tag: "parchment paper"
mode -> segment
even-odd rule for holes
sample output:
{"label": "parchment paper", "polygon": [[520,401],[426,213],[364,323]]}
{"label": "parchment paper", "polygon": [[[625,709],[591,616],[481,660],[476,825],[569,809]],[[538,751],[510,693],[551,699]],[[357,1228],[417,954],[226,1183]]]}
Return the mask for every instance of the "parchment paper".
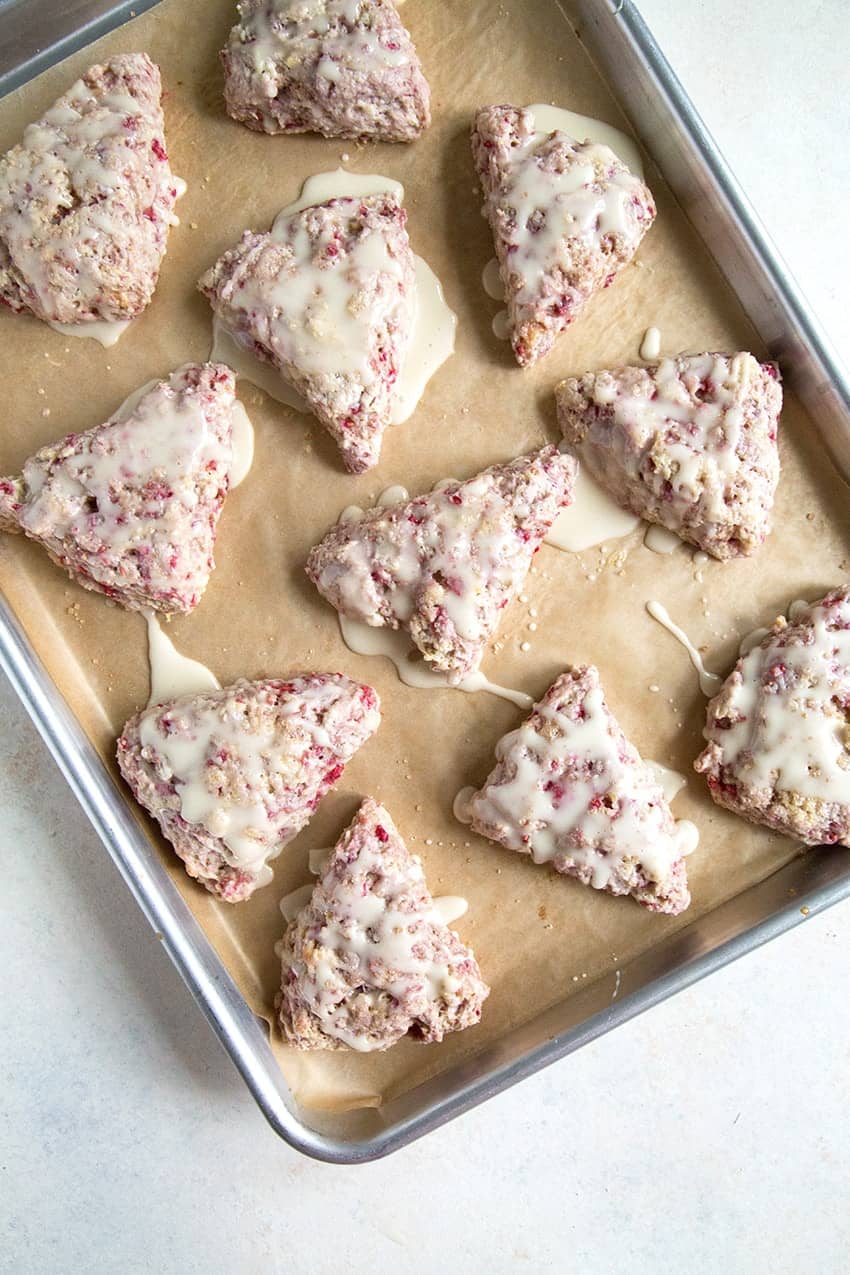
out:
{"label": "parchment paper", "polygon": [[[6,411],[0,451],[0,473],[16,473],[29,453],[66,432],[101,423],[136,386],[210,352],[210,311],[194,284],[204,269],[248,227],[265,229],[311,173],[335,168],[346,151],[353,170],[386,174],[404,182],[412,245],[435,269],[460,320],[456,353],[432,381],[414,418],[386,435],[380,467],[358,479],[344,474],[334,445],[320,427],[241,383],[240,392],[257,430],[253,473],[228,499],[220,524],[215,571],[199,610],[167,627],[180,650],[207,663],[223,682],[302,669],[339,670],[375,685],[383,700],[383,724],[301,836],[276,860],[274,882],[246,903],[228,908],[189,881],[167,844],[159,843],[172,876],[255,1011],[269,1018],[280,971],[272,946],[283,930],[279,898],[308,880],[307,850],[332,844],[366,792],[387,803],[410,847],[422,856],[432,891],[466,895],[471,909],[456,928],[470,942],[493,989],[480,1026],[429,1048],[405,1041],[384,1055],[317,1054],[298,1058],[272,1034],[279,1063],[302,1102],[328,1108],[373,1104],[404,1091],[611,970],[787,862],[797,847],[716,808],[690,765],[700,749],[705,704],[686,654],[644,611],[645,600],[658,598],[706,652],[709,667],[726,674],[742,634],[771,620],[795,596],[813,598],[846,577],[850,547],[850,503],[798,404],[787,398],[781,426],[782,471],[773,535],[754,560],[696,566],[684,548],[665,559],[644,548],[639,534],[575,556],[544,546],[522,601],[507,611],[484,669],[493,680],[540,695],[566,663],[592,660],[599,666],[610,705],[642,753],[690,776],[674,812],[698,823],[702,842],[688,863],[694,903],[675,921],[578,885],[469,834],[451,815],[456,790],[487,776],[498,736],[520,723],[522,711],[487,694],[407,689],[384,659],[355,656],[340,641],[336,615],[302,573],[305,555],[347,504],[367,505],[392,482],[418,493],[446,475],[465,476],[556,438],[551,387],[564,375],[635,360],[645,327],[660,327],[663,351],[759,349],[757,338],[650,163],[646,170],[660,213],[634,262],[537,368],[522,372],[489,326],[497,306],[482,292],[480,273],[493,251],[470,159],[468,132],[473,110],[483,103],[549,101],[625,127],[615,105],[553,0],[409,0],[403,10],[432,85],[434,124],[413,147],[257,136],[225,117],[217,55],[235,15],[232,0],[168,0],[0,103],[0,145],[4,150],[87,66],[117,51],[146,50],[163,68],[168,147],[175,171],[189,182],[152,306],[113,350],[58,335],[33,319],[0,313]],[[148,680],[144,621],[71,584],[38,547],[20,537],[1,536],[0,581],[42,657],[103,756],[112,767],[114,739],[126,718],[147,700]]]}

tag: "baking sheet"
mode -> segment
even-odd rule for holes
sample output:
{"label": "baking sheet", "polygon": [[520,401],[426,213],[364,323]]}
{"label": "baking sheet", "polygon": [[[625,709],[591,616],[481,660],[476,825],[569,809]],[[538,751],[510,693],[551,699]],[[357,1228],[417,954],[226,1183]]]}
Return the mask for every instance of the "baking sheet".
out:
{"label": "baking sheet", "polygon": [[[433,892],[465,894],[471,909],[456,928],[473,946],[492,989],[481,1026],[431,1048],[404,1042],[383,1056],[296,1055],[271,1035],[283,1071],[302,1103],[334,1109],[374,1103],[401,1093],[599,978],[789,860],[796,847],[715,807],[695,774],[673,810],[699,824],[702,844],[688,863],[694,902],[681,919],[652,917],[627,900],[604,897],[479,839],[455,822],[450,809],[458,787],[485,779],[497,737],[520,722],[522,712],[489,695],[406,689],[386,661],[355,656],[340,641],[336,617],[302,574],[305,555],[347,503],[368,504],[392,482],[420,492],[448,473],[462,477],[556,437],[551,387],[564,375],[635,359],[646,326],[661,328],[663,350],[759,348],[746,319],[650,165],[646,169],[660,214],[634,262],[535,370],[521,372],[489,327],[496,305],[484,297],[479,273],[493,252],[469,156],[468,127],[474,109],[487,101],[549,101],[622,125],[612,100],[553,0],[409,0],[403,10],[432,85],[434,125],[414,147],[256,136],[223,115],[217,53],[234,18],[231,0],[209,0],[201,25],[189,0],[168,0],[0,103],[0,148],[4,149],[91,63],[117,51],[147,50],[163,70],[168,148],[175,171],[189,181],[153,305],[113,350],[62,337],[31,319],[0,315],[10,409],[0,448],[0,473],[14,473],[38,445],[99,422],[136,386],[210,350],[210,309],[193,287],[202,270],[247,227],[265,228],[311,173],[336,167],[347,152],[352,170],[383,173],[404,182],[413,248],[434,267],[459,318],[457,350],[429,387],[414,419],[387,434],[379,469],[357,479],[342,472],[335,446],[317,425],[241,385],[258,436],[254,471],[228,499],[220,525],[216,570],[199,610],[167,627],[180,650],[209,664],[223,682],[302,669],[338,669],[375,685],[385,706],[381,732],[354,760],[307,830],[276,860],[274,883],[234,909],[218,903],[187,879],[168,846],[161,845],[172,876],[254,1010],[268,1018],[280,971],[271,947],[282,931],[279,898],[308,879],[307,850],[334,842],[366,791],[386,803],[412,849],[421,854]],[[611,706],[642,753],[686,773],[699,750],[704,701],[686,655],[644,611],[649,597],[663,602],[720,673],[731,666],[740,634],[768,621],[795,596],[814,597],[847,575],[850,521],[845,489],[820,452],[811,421],[788,399],[781,425],[782,473],[772,538],[753,561],[696,566],[685,548],[664,559],[644,548],[639,534],[574,557],[544,546],[524,593],[506,614],[484,669],[493,680],[540,695],[565,663],[591,659],[599,665]],[[144,622],[68,582],[38,547],[15,536],[0,536],[0,581],[45,663],[110,766],[115,734],[148,694]]]}

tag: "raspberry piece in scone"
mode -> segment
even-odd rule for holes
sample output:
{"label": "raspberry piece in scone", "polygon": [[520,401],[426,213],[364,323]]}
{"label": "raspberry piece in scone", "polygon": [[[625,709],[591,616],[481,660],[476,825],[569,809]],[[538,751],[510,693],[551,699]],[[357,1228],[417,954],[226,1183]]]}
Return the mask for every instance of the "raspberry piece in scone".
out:
{"label": "raspberry piece in scone", "polygon": [[359,198],[339,198],[279,217],[269,234],[246,232],[238,246],[224,254],[198,283],[220,321],[233,338],[255,356],[269,363],[297,390],[340,447],[344,463],[351,472],[360,473],[378,462],[383,432],[390,422],[397,380],[410,343],[416,308],[415,266],[405,226],[407,216],[393,193]]}
{"label": "raspberry piece in scone", "polygon": [[405,629],[426,660],[455,686],[479,667],[486,642],[494,634],[504,608],[521,591],[534,555],[561,509],[570,503],[577,466],[573,459],[550,446],[511,462],[493,466],[465,482],[451,481],[418,498],[367,511],[361,519],[338,523],[311,552],[305,568],[324,597],[343,615],[379,628]]}
{"label": "raspberry piece in scone", "polygon": [[153,295],[182,183],[171,173],[165,144],[159,68],[144,54],[127,54],[91,68],[39,121],[28,127],[21,142],[0,159],[0,300],[15,311],[29,311],[42,320],[82,326],[96,321],[117,322],[133,319],[147,307]]}
{"label": "raspberry piece in scone", "polygon": [[219,364],[189,364],[144,391],[128,412],[120,410],[104,424],[42,448],[25,463],[21,477],[0,479],[0,530],[22,532],[44,546],[51,558],[82,586],[106,595],[128,609],[152,608],[161,612],[189,612],[198,604],[213,570],[217,524],[230,484],[235,379],[229,368]]}
{"label": "raspberry piece in scone", "polygon": [[342,775],[345,765],[377,729],[381,719],[378,695],[373,689],[337,673],[295,675],[290,678],[239,682],[222,690],[183,697],[145,709],[127,722],[117,745],[118,766],[138,802],[155,818],[191,876],[227,903],[242,901],[273,878],[268,865],[308,822],[322,797]]}
{"label": "raspberry piece in scone", "polygon": [[794,606],[790,620],[780,616],[761,643],[740,659],[718,694],[709,702],[704,736],[709,743],[695,763],[695,770],[705,774],[713,800],[743,817],[810,844],[850,844],[850,587],[839,588],[815,603]]}
{"label": "raspberry piece in scone", "polygon": [[775,365],[759,363],[752,355],[743,352],[730,355],[711,353],[678,356],[647,367],[632,366],[569,378],[556,387],[557,414],[564,438],[596,480],[609,492],[616,502],[638,516],[665,527],[719,559],[749,555],[763,543],[770,529],[770,513],[779,476],[777,433],[782,394]]}
{"label": "raspberry piece in scone", "polygon": [[334,849],[309,902],[288,925],[281,947],[283,985],[277,1001],[280,1024],[288,1041],[300,1049],[353,1049],[363,1052],[387,1049],[405,1036],[428,1043],[441,1041],[445,1034],[472,1026],[480,1020],[482,1004],[489,992],[471,949],[444,923],[427,886],[419,858],[410,854],[386,809],[368,797]]}
{"label": "raspberry piece in scone", "polygon": [[536,864],[552,863],[555,869],[593,887],[617,895],[629,894],[648,910],[677,916],[690,903],[685,858],[697,845],[696,827],[686,821],[676,821],[653,771],[641,758],[608,708],[595,666],[569,668],[556,679],[525,723],[502,739],[496,748],[497,764],[484,785],[466,804],[474,831],[510,849],[530,855]]}
{"label": "raspberry piece in scone", "polygon": [[253,129],[270,134],[316,132],[328,137],[359,138],[407,142],[417,138],[430,121],[429,91],[415,48],[391,0],[239,0],[239,18],[221,55],[225,73],[225,102],[229,115]]}
{"label": "raspberry piece in scone", "polygon": [[590,297],[608,285],[633,256],[657,214],[649,188],[604,144],[573,139],[561,131],[537,132],[532,110],[501,105],[484,107],[477,113],[472,130],[472,151],[484,195],[483,214],[490,223],[504,288],[514,353],[521,366],[530,366],[550,351],[558,335],[577,318]]}

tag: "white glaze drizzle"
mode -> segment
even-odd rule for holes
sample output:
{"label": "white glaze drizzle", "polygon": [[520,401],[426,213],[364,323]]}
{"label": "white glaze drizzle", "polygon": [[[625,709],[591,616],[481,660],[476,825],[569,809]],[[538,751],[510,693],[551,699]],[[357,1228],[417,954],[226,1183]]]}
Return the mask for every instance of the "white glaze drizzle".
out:
{"label": "white glaze drizzle", "polygon": [[494,256],[486,264],[482,272],[482,285],[487,296],[494,300],[504,303],[505,298],[498,260]]}
{"label": "white glaze drizzle", "polygon": [[[113,320],[99,319],[86,322],[74,323],[65,323],[48,319],[48,326],[62,336],[77,338],[89,338],[95,340],[104,348],[113,348],[134,320],[130,319]],[[187,191],[187,184],[184,179],[172,174],[170,184],[177,191],[176,198],[181,199]],[[179,219],[173,212],[170,217],[170,225],[179,225]]]}
{"label": "white glaze drizzle", "polygon": [[317,876],[322,874],[333,851],[333,847],[312,847],[308,853],[308,866],[309,870],[312,874]]}
{"label": "white glaze drizzle", "polygon": [[[680,773],[652,760],[645,760],[644,763],[651,773],[656,782],[661,788],[669,805],[686,786],[687,780]],[[452,806],[454,816],[460,823],[468,825],[472,822],[471,801],[476,793],[476,788],[467,785],[457,793]]]}
{"label": "white glaze drizzle", "polygon": [[[638,757],[634,765],[623,765],[618,737],[605,710],[602,688],[596,685],[582,699],[582,717],[575,721],[542,701],[534,710],[543,723],[542,734],[533,718],[498,741],[496,760],[510,759],[510,779],[483,787],[473,802],[476,820],[499,830],[499,841],[510,848],[529,852],[535,863],[549,863],[562,853],[585,870],[594,889],[606,888],[618,863],[633,856],[638,845],[642,867],[657,881],[666,880],[674,863],[697,847],[698,831],[688,820],[677,821],[671,830],[658,803],[655,774]],[[560,783],[551,776],[570,775]],[[579,765],[585,769],[581,775],[574,773]],[[615,814],[605,803],[611,800]]]}
{"label": "white glaze drizzle", "polygon": [[[436,896],[433,900],[435,919],[445,925],[450,925],[461,918],[467,913],[469,905],[467,900],[461,896]],[[280,909],[286,922],[291,922],[303,908],[309,904],[315,887],[313,883],[309,883],[294,890],[280,900]]]}
{"label": "white glaze drizzle", "polygon": [[205,692],[220,689],[220,683],[210,669],[201,663],[181,654],[162,630],[153,611],[146,609],[143,613],[147,626],[150,675],[150,692],[148,708],[183,695]]}
{"label": "white glaze drizzle", "polygon": [[[249,473],[253,463],[255,440],[253,426],[244,405],[235,399],[231,409],[231,439],[232,457],[229,473],[229,489],[233,490],[242,483]],[[113,421],[125,420],[132,414],[145,394],[158,383],[155,377],[131,392],[111,417]],[[210,362],[221,362],[227,365],[227,359],[211,359]]]}
{"label": "white glaze drizzle", "polygon": [[[628,476],[637,480],[639,460],[656,439],[664,439],[658,464],[665,467],[659,472],[669,486],[668,501],[672,516],[683,521],[698,499],[703,521],[723,523],[728,517],[726,494],[729,482],[735,478],[740,466],[738,448],[744,417],[743,405],[751,381],[762,374],[755,359],[744,351],[730,357],[709,353],[687,357],[687,366],[680,371],[675,359],[665,358],[658,364],[651,395],[623,393],[612,375],[598,376],[593,389],[593,404],[612,410],[612,422],[633,441],[633,454],[626,461],[635,471]],[[711,386],[710,397],[693,402],[692,391],[700,395],[704,386]]]}
{"label": "white glaze drizzle", "polygon": [[[600,161],[607,170],[618,155],[609,144],[588,137],[579,162],[556,174],[544,171],[536,161],[538,148],[548,135],[557,130],[583,146],[586,140],[578,134],[594,127],[598,137],[605,125],[542,103],[528,107],[534,117],[535,132],[513,150],[508,197],[516,212],[516,226],[524,228],[517,234],[511,268],[519,282],[513,297],[516,305],[534,304],[540,279],[557,267],[568,265],[565,254],[574,252],[568,240],[579,237],[594,246],[610,234],[628,234],[633,224],[632,204],[640,182],[640,169],[617,170],[608,177],[600,190],[593,161]],[[540,222],[540,210],[556,206],[558,215],[549,215]]]}
{"label": "white glaze drizzle", "polygon": [[656,360],[660,354],[661,344],[661,335],[659,329],[651,326],[645,331],[640,348],[640,358],[645,361],[650,362]]}
{"label": "white glaze drizzle", "polygon": [[[318,934],[309,986],[302,979],[302,991],[309,989],[313,1012],[321,1019],[323,1032],[342,1041],[355,1051],[366,1052],[373,1048],[368,1035],[352,1029],[338,1013],[338,1003],[335,997],[328,998],[323,989],[332,989],[336,981],[335,963],[323,955],[343,954],[347,965],[358,964],[367,983],[369,962],[378,961],[398,976],[388,983],[386,990],[402,1004],[409,1000],[412,986],[421,988],[427,1000],[433,1002],[451,998],[459,984],[448,965],[423,956],[418,942],[426,925],[442,925],[442,918],[434,900],[430,909],[414,912],[398,909],[393,898],[355,892],[337,883],[334,888],[334,903],[339,915],[329,915]],[[368,997],[370,992],[363,990],[359,995]]]}
{"label": "white glaze drizzle", "polygon": [[457,793],[453,803],[453,813],[455,818],[462,824],[470,824],[472,819],[470,807],[470,802],[477,790],[472,786],[465,786]]}
{"label": "white glaze drizzle", "polygon": [[[304,224],[294,219],[290,207],[281,210],[270,229],[271,237],[289,245],[292,255],[288,269],[274,281],[246,282],[240,295],[244,303],[275,307],[270,339],[307,375],[352,373],[365,387],[375,382],[377,374],[369,356],[368,332],[377,314],[389,320],[397,312],[404,273],[400,261],[389,252],[386,239],[380,233],[365,234],[352,243],[342,266],[322,269],[314,263],[315,243]],[[375,296],[373,305],[353,304],[364,279],[381,276],[393,283]]]}
{"label": "white glaze drizzle", "polygon": [[545,103],[536,103],[525,108],[532,112],[538,133],[544,136],[554,131],[560,131],[576,141],[590,141],[606,146],[637,176],[643,177],[643,166],[641,154],[636,142],[624,132],[602,121]]}
{"label": "white glaze drizzle", "polygon": [[[321,56],[316,68],[319,75],[331,82],[339,81],[344,70],[381,75],[385,69],[403,66],[411,60],[405,47],[389,48],[370,27],[368,9],[362,15],[359,0],[274,0],[259,6],[241,21],[239,28],[241,44],[249,50],[254,73],[260,82],[260,91],[273,97],[278,89],[276,67],[281,58],[291,66],[317,53],[317,41],[321,41]],[[330,34],[332,27],[338,27],[337,34]]]}
{"label": "white glaze drizzle", "polygon": [[[468,910],[468,901],[462,896],[447,895],[434,897],[433,902],[442,922],[448,925],[461,918]],[[316,847],[309,850],[308,861],[309,871],[316,876],[323,875],[334,849],[327,847]],[[310,884],[300,889],[308,892],[307,899],[314,886]],[[283,911],[285,899],[280,904]],[[301,903],[296,911],[305,904]],[[297,890],[294,894],[301,893]],[[295,897],[291,895],[287,899]]]}
{"label": "white glaze drizzle", "polygon": [[365,198],[383,193],[394,194],[400,205],[405,197],[402,183],[379,174],[356,173],[340,168],[310,175],[305,181],[296,200],[281,209],[272,227],[272,236],[278,230],[284,229],[288,220],[297,212],[342,197],[356,197]]}
{"label": "white glaze drizzle", "polygon": [[468,900],[461,896],[446,895],[435,897],[433,901],[435,910],[441,922],[445,925],[450,925],[465,915],[469,908]]}
{"label": "white glaze drizzle", "polygon": [[[384,489],[374,502],[375,507],[388,507],[409,500],[409,493],[407,488],[400,484],[396,484]],[[361,506],[353,504],[344,508],[337,521],[342,524],[360,521],[364,516],[365,511]]]}
{"label": "white glaze drizzle", "polygon": [[[113,147],[111,139],[125,135],[127,128],[143,123],[145,130],[148,126],[137,98],[117,90],[97,96],[80,78],[40,120],[30,124],[24,132],[23,145],[34,162],[27,181],[28,199],[15,209],[17,224],[14,228],[14,260],[46,311],[50,308],[51,288],[37,220],[53,210],[56,192],[63,191],[74,197],[107,196],[122,188],[126,178],[120,169],[109,169],[101,156],[104,151],[120,159],[121,146]],[[96,305],[103,283],[78,242],[69,241],[65,247],[75,279],[76,290],[84,305]],[[76,323],[47,322],[64,337],[91,337],[107,348],[115,344],[132,320],[95,320]],[[107,200],[93,201],[87,211],[87,235],[115,235],[114,214]],[[187,191],[184,180],[166,171],[161,181],[180,198]],[[178,220],[172,211],[169,220],[174,225]]]}
{"label": "white glaze drizzle", "polygon": [[683,543],[679,536],[674,532],[658,524],[652,524],[647,528],[643,544],[653,552],[660,555],[670,555]]}
{"label": "white glaze drizzle", "polygon": [[652,760],[645,759],[644,763],[650,770],[655,780],[661,788],[668,803],[672,803],[675,798],[687,785],[687,779],[678,772]]}
{"label": "white glaze drizzle", "polygon": [[[559,131],[576,141],[591,141],[608,147],[636,176],[642,176],[643,170],[640,152],[635,142],[623,132],[601,121],[550,105],[538,103],[527,107],[534,115],[536,130],[532,145],[536,146],[550,132]],[[503,304],[506,297],[498,261],[492,257],[482,270],[482,286],[487,296]],[[508,340],[511,333],[507,310],[500,310],[494,317],[491,324],[494,335],[500,340]]]}
{"label": "white glaze drizzle", "polygon": [[491,328],[494,335],[498,340],[505,341],[509,340],[512,330],[510,320],[507,309],[500,309],[493,317],[491,321]]}
{"label": "white glaze drizzle", "polygon": [[279,906],[284,919],[288,923],[295,919],[299,912],[310,903],[314,888],[314,883],[310,882],[297,888],[281,898]]}
{"label": "white glaze drizzle", "polygon": [[136,389],[130,392],[110,418],[113,422],[122,421],[130,417],[146,393],[159,383],[156,378],[152,378]]}
{"label": "white glaze drizzle", "polygon": [[545,543],[569,552],[579,552],[609,540],[623,537],[631,533],[640,524],[640,519],[616,504],[582,466],[579,470],[574,486],[571,504],[559,513],[545,538]]}
{"label": "white glaze drizzle", "polygon": [[446,303],[440,281],[425,261],[414,253],[416,280],[416,309],[412,335],[396,385],[390,424],[401,424],[412,416],[430,379],[454,352],[457,321],[456,316]]}
{"label": "white glaze drizzle", "polygon": [[253,465],[255,440],[253,427],[244,405],[236,399],[231,409],[231,422],[232,430],[231,439],[233,455],[229,478],[229,486],[232,490],[241,484]]}
{"label": "white glaze drizzle", "polygon": [[292,408],[302,414],[311,414],[308,405],[289,382],[284,380],[271,364],[257,357],[242,345],[227,329],[218,317],[214,315],[212,345],[209,357],[210,362],[222,363],[230,367],[238,379],[244,379],[260,389],[275,401]]}
{"label": "white glaze drizzle", "polygon": [[[23,476],[30,498],[21,515],[21,526],[35,536],[49,527],[52,536],[84,537],[88,532],[90,501],[94,501],[108,528],[110,553],[116,557],[132,548],[146,532],[139,519],[125,517],[115,495],[132,477],[158,476],[168,488],[183,488],[189,476],[201,466],[215,465],[221,473],[229,473],[233,458],[232,446],[221,442],[213,433],[197,397],[179,399],[148,391],[159,382],[152,382],[133,392],[106,423],[114,427],[106,447],[100,437],[92,447],[64,458],[44,488],[48,470],[35,456],[24,465]],[[172,579],[151,567],[150,586],[164,589],[174,584]],[[147,395],[141,415],[133,416]]]}
{"label": "white glaze drizzle", "polygon": [[[439,279],[424,260],[414,254],[416,291],[413,327],[394,390],[390,424],[401,424],[412,416],[428,382],[454,351],[457,317],[446,303]],[[393,193],[401,204],[405,193],[401,183],[377,174],[360,174],[341,169],[312,175],[305,181],[298,199],[281,210],[272,227],[272,235],[283,233],[289,219],[303,209],[338,198]],[[306,415],[311,411],[299,394],[270,363],[258,358],[224,327],[221,321],[214,317],[211,360],[225,362],[238,376],[251,382],[274,399]],[[344,371],[354,352],[364,347],[355,330],[358,322],[347,310],[348,290],[330,287],[333,275],[324,270],[319,281],[328,298],[334,339],[329,341],[327,329],[310,347],[324,370]],[[306,295],[316,284],[316,271],[299,261],[299,276]],[[369,241],[379,257],[363,264],[367,266],[387,268],[387,260],[379,260],[381,246],[373,235]],[[357,357],[356,369],[367,384],[373,373]],[[281,295],[291,306],[292,280],[282,285]],[[303,350],[298,352],[303,366]]]}
{"label": "white glaze drizzle", "polygon": [[56,332],[66,337],[83,338],[90,338],[96,340],[103,348],[110,348],[115,345],[133,320],[96,320],[79,324],[61,323],[50,319],[47,324]]}
{"label": "white glaze drizzle", "polygon": [[[412,582],[417,578],[419,567],[418,554],[413,544],[405,546],[395,565],[397,583],[392,599],[394,614],[402,627],[376,626],[355,618],[356,609],[361,605],[360,583],[356,573],[349,572],[345,580],[351,584],[346,601],[347,616],[337,610],[343,639],[352,651],[362,654],[383,654],[395,664],[401,680],[410,687],[423,688],[449,686],[447,675],[430,667],[409,639],[403,627],[413,608]],[[478,634],[477,600],[478,582],[470,557],[467,507],[446,499],[433,514],[436,539],[444,542],[445,566],[460,586],[445,594],[443,602],[459,634],[473,638]],[[528,695],[491,682],[479,671],[468,673],[454,688],[469,692],[486,690],[521,706],[530,706],[533,701]],[[339,521],[352,523],[364,515],[359,506],[348,506]],[[388,488],[379,502],[389,506],[396,503],[396,492],[406,492],[405,488]],[[466,483],[466,490],[474,507],[473,482],[486,489],[486,473]],[[496,568],[500,543],[495,533],[489,546]],[[439,492],[454,480],[444,479],[434,484],[433,491]]]}
{"label": "white glaze drizzle", "polygon": [[[405,632],[384,627],[374,627],[360,621],[356,621],[338,613],[341,635],[347,647],[355,653],[365,655],[383,655],[395,665],[400,679],[405,685],[419,689],[436,689],[449,687],[446,675],[428,666]],[[524,708],[530,708],[533,703],[532,697],[522,692],[490,682],[481,671],[467,675],[454,689],[470,693],[486,691]]]}
{"label": "white glaze drizzle", "polygon": [[795,794],[798,798],[846,803],[850,789],[850,740],[844,706],[850,696],[850,627],[850,606],[839,602],[840,611],[798,601],[788,610],[792,623],[804,620],[811,628],[811,641],[778,647],[774,641],[752,648],[742,661],[739,679],[728,686],[728,705],[724,700],[724,729],[710,724],[705,734],[720,746],[724,766],[734,766],[737,779],[762,790],[776,789]]}
{"label": "white glaze drizzle", "polygon": [[364,511],[361,506],[351,505],[343,509],[339,517],[338,522],[342,524],[358,521],[364,516]]}
{"label": "white glaze drizzle", "polygon": [[655,600],[646,602],[646,609],[650,616],[663,626],[686,650],[698,675],[700,688],[703,694],[710,697],[717,693],[722,682],[722,678],[706,669],[701,655],[683,630],[673,622],[664,606]]}
{"label": "white glaze drizzle", "polygon": [[739,647],[739,657],[743,657],[749,654],[754,648],[760,644],[770,631],[769,627],[759,627],[743,637],[740,642]]}
{"label": "white glaze drizzle", "polygon": [[[325,697],[324,687],[307,685],[286,705],[280,705],[274,717],[262,718],[248,731],[241,714],[224,711],[218,703],[192,713],[191,728],[163,731],[155,711],[143,714],[138,727],[141,746],[157,753],[170,770],[180,803],[180,814],[187,823],[200,825],[229,848],[231,864],[258,876],[260,885],[267,884],[272,874],[267,862],[281,850],[274,803],[261,800],[259,794],[268,793],[268,771],[277,769],[281,774],[295,763],[296,741],[281,728],[281,717],[298,716],[297,730],[304,735],[296,743],[305,755],[312,747],[328,748],[331,739],[325,727],[302,712],[306,700]],[[238,759],[244,795],[224,802],[215,783],[207,784],[209,758],[222,750]]]}
{"label": "white glaze drizzle", "polygon": [[[396,484],[385,489],[378,497],[376,504],[378,506],[389,507],[395,504],[407,501],[409,498],[409,490],[402,485]],[[351,505],[349,509],[358,508]],[[361,517],[363,512],[359,510]]]}

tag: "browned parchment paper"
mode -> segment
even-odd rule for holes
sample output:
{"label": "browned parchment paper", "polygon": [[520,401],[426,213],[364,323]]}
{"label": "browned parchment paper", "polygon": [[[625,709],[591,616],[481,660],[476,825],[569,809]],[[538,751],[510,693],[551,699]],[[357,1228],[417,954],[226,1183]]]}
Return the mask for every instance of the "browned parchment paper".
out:
{"label": "browned parchment paper", "polygon": [[[619,112],[553,0],[409,0],[403,10],[432,85],[434,124],[413,147],[257,136],[225,117],[217,55],[235,15],[232,0],[166,1],[0,103],[0,147],[4,149],[90,64],[114,52],[146,50],[163,68],[168,147],[175,171],[189,182],[152,306],[113,350],[60,336],[33,319],[0,314],[6,408],[0,451],[0,473],[13,473],[40,444],[101,422],[139,384],[210,352],[210,312],[194,285],[202,270],[247,227],[265,228],[310,173],[336,168],[347,151],[354,171],[385,173],[404,182],[413,248],[434,267],[460,320],[456,353],[432,381],[413,420],[387,434],[379,469],[357,479],[343,472],[334,444],[314,422],[272,402],[243,382],[239,391],[257,428],[253,473],[227,501],[220,525],[216,571],[198,611],[167,629],[181,651],[206,662],[224,682],[300,669],[339,670],[374,684],[383,699],[383,725],[323,803],[309,828],[276,860],[274,883],[237,907],[222,905],[188,880],[166,844],[161,850],[178,886],[255,1011],[268,1017],[280,973],[272,946],[283,930],[278,899],[307,880],[307,849],[332,844],[367,791],[387,804],[412,849],[422,855],[432,891],[466,895],[471,909],[456,928],[473,945],[492,990],[481,1026],[429,1048],[405,1041],[385,1055],[294,1055],[272,1034],[279,1063],[302,1102],[333,1109],[378,1102],[411,1087],[596,979],[782,865],[797,851],[792,844],[716,808],[690,765],[699,749],[704,703],[686,654],[644,611],[645,600],[658,598],[706,652],[710,668],[726,673],[741,634],[770,621],[794,596],[813,597],[846,577],[850,552],[850,502],[798,404],[787,400],[781,427],[782,472],[773,536],[754,560],[696,567],[685,548],[661,558],[643,547],[640,534],[575,557],[544,546],[522,601],[510,607],[484,669],[493,680],[540,695],[567,661],[598,663],[611,706],[642,753],[691,776],[674,812],[699,824],[702,842],[690,861],[693,907],[677,921],[650,915],[631,902],[593,892],[469,834],[451,815],[458,788],[485,779],[499,735],[520,723],[522,712],[491,695],[407,689],[386,660],[354,656],[340,641],[336,616],[301,570],[307,552],[348,503],[366,504],[393,482],[419,493],[447,474],[463,477],[555,438],[552,386],[564,375],[636,359],[645,327],[660,327],[663,350],[760,348],[746,319],[650,164],[646,174],[659,203],[659,217],[634,262],[535,370],[521,372],[489,326],[496,307],[483,293],[479,274],[493,252],[471,164],[468,133],[472,113],[481,103],[549,101],[623,126]],[[20,537],[1,536],[0,581],[36,647],[105,759],[112,765],[114,736],[148,695],[144,621],[71,584],[38,547]]]}

